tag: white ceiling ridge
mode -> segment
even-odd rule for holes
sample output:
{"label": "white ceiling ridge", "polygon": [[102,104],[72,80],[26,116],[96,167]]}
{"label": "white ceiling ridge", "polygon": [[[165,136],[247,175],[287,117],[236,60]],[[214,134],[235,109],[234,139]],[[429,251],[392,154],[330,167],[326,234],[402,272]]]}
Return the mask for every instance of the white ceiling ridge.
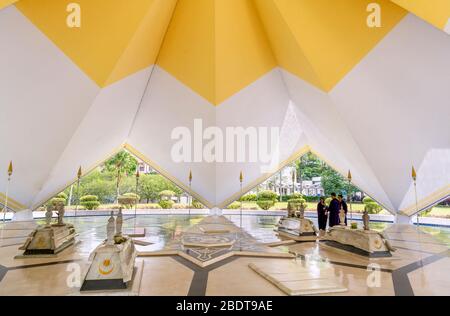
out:
{"label": "white ceiling ridge", "polygon": [[[311,137],[310,133],[315,134],[310,130],[310,126],[316,126],[310,122],[304,125],[311,125],[303,129],[308,139],[311,139],[309,146],[311,149],[311,153],[319,156],[318,158],[322,160],[329,166],[339,173],[342,177],[347,178],[347,170],[343,170],[332,163],[331,163],[326,154],[321,151],[319,145],[314,142],[319,141],[316,137]],[[353,177],[352,184],[364,191],[368,195],[378,202],[381,205],[391,212],[395,210],[386,206],[384,202],[379,202],[378,195],[374,193],[374,189],[372,184],[366,182],[362,183],[358,181],[358,178],[363,179],[365,178],[361,176],[360,167],[356,166],[352,169],[350,167]],[[350,166],[354,165],[351,161],[350,162],[344,153],[340,150],[334,146],[332,144],[327,137],[323,135],[322,131],[317,130],[318,136],[326,140],[333,148],[333,149],[344,163]],[[303,117],[299,118],[301,120],[305,123],[305,120],[309,120],[303,113]],[[314,138],[317,141],[313,141]]]}
{"label": "white ceiling ridge", "polygon": [[[379,203],[382,205],[388,210],[392,212],[396,211],[393,206],[392,202],[379,181],[374,172],[351,133],[350,133],[346,124],[340,116],[339,118],[340,122],[345,126],[345,131],[346,135],[351,142],[357,150],[364,162],[370,173],[371,173],[380,189],[382,189],[384,195],[386,199],[391,205],[384,205],[387,203]],[[307,117],[301,109],[294,100],[293,96],[287,83],[286,80],[284,71],[295,77],[298,80],[300,80],[313,89],[326,96],[329,101],[330,105],[334,107],[335,111],[340,115],[340,112],[335,105],[329,93],[326,93],[307,82],[303,80],[297,76],[284,69],[281,73],[283,79],[283,83],[286,88],[287,92],[292,103],[296,105],[297,109],[303,114],[303,117],[297,118],[304,121]],[[358,184],[354,183],[359,187],[366,192],[369,196],[375,196],[374,200],[378,200],[376,196],[378,195],[374,193],[374,188],[370,189],[373,186],[359,183]],[[355,165],[343,154],[340,150],[340,156],[346,160],[349,166]],[[304,132],[307,136],[308,140],[313,138],[308,134],[311,132],[304,128]],[[320,131],[320,135],[329,142],[331,143],[328,138]],[[354,170],[356,175],[358,172],[359,167],[355,166]],[[341,171],[342,176],[346,177],[346,174]],[[315,147],[310,143],[311,148]],[[311,124],[312,126],[316,126],[315,124]],[[318,127],[319,132],[321,127]]]}
{"label": "white ceiling ridge", "polygon": [[[337,113],[341,116],[340,120],[345,127],[345,131],[347,135],[351,141],[355,146],[364,163],[369,170],[372,176],[378,185],[382,190],[382,192],[385,196],[390,205],[383,205],[386,203],[381,203],[377,201],[378,203],[382,205],[388,210],[393,212],[397,212],[398,208],[392,202],[391,198],[386,192],[384,187],[379,180],[371,165],[362,151],[358,142],[354,138],[352,133],[350,133],[349,129],[344,119],[342,118],[341,113],[336,106],[330,94],[328,94],[330,100],[330,104],[335,108]],[[377,200],[376,196],[370,196],[375,200]],[[367,193],[368,195],[372,195],[368,192]]]}
{"label": "white ceiling ridge", "polygon": [[134,128],[138,115],[140,112],[142,107],[143,101],[147,93],[148,90],[150,94],[150,83],[152,78],[154,74],[154,71],[158,64],[158,61],[160,57],[161,50],[167,35],[169,27],[172,22],[174,15],[178,5],[178,0],[176,0],[176,2],[172,12],[171,17],[166,27],[165,32],[162,38],[158,52],[156,56],[154,64],[150,73],[145,87],[143,90],[141,98],[133,119],[128,132],[125,140],[123,142],[128,143],[131,134]]}
{"label": "white ceiling ridge", "polygon": [[[35,195],[34,199],[30,200],[33,201],[28,205],[26,206],[33,207],[34,207],[35,203],[37,203],[36,199],[44,188],[47,187],[48,183],[52,178],[55,172],[55,170],[59,163],[62,158],[67,151],[72,141],[75,137],[77,133],[81,128],[83,121],[86,119],[87,115],[91,110],[95,104],[98,98],[102,91],[100,88],[96,96],[87,110],[81,119],[78,123],[76,128],[69,139],[64,147],[64,148],[58,156],[55,161],[52,165],[52,167],[47,176],[45,182],[43,182],[39,189],[38,193]],[[77,170],[74,170],[74,175],[76,174]]]}

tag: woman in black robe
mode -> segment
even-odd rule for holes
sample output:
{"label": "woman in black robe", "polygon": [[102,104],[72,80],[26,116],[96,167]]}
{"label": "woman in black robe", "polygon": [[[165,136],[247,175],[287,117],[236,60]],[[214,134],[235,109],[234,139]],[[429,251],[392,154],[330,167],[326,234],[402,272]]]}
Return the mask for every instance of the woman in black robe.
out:
{"label": "woman in black robe", "polygon": [[321,197],[319,203],[317,204],[317,208],[318,220],[319,230],[326,230],[327,220],[328,216],[327,211],[327,207],[325,203],[325,201],[323,197]]}
{"label": "woman in black robe", "polygon": [[331,197],[332,199],[328,207],[329,219],[329,226],[332,227],[338,225],[340,221],[339,218],[340,204],[337,198],[335,193],[331,193]]}

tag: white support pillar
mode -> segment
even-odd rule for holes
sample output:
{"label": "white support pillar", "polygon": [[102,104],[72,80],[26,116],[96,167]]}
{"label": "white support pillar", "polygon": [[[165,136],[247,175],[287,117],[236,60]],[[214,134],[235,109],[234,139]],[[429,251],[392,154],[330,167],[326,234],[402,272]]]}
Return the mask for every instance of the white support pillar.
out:
{"label": "white support pillar", "polygon": [[398,214],[397,214],[395,218],[395,223],[398,224],[408,224],[412,225],[413,224],[412,217],[406,215]]}

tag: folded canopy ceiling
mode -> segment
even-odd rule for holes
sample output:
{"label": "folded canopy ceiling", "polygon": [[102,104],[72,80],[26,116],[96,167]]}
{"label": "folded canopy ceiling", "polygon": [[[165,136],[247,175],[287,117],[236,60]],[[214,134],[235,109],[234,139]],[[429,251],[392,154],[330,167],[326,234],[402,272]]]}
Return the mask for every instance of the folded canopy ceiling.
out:
{"label": "folded canopy ceiling", "polygon": [[[321,0],[78,0],[81,10],[81,28],[70,28],[66,26],[68,0],[23,0],[0,2],[0,121],[0,166],[14,160],[15,170],[10,190],[13,208],[36,207],[72,182],[79,165],[88,170],[124,146],[186,189],[189,170],[193,172],[192,192],[207,206],[224,206],[239,195],[239,171],[244,170],[244,190],[251,187],[302,153],[311,150],[343,174],[351,168],[355,184],[393,212],[415,213],[414,197],[410,174],[411,164],[418,169],[419,209],[450,194],[450,88],[450,38],[444,31],[450,14],[449,2],[436,0],[429,6],[422,1],[380,1],[382,28],[369,28],[366,24],[368,0],[327,1]],[[269,171],[256,162],[208,162],[176,163],[170,154],[174,143],[171,134],[175,127],[186,127],[193,131],[195,119],[202,119],[203,127],[278,127],[280,131],[279,158]],[[7,182],[4,178],[0,180],[0,200],[4,198]]]}

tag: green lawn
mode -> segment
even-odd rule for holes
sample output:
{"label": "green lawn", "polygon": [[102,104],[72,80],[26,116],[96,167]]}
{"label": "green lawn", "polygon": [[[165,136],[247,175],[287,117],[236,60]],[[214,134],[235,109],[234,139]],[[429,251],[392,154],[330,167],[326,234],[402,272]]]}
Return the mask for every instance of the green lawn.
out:
{"label": "green lawn", "polygon": [[[429,214],[423,215],[429,217],[437,217],[450,218],[450,207],[440,206],[435,206]],[[352,211],[356,213],[362,213],[364,209],[364,204],[360,203],[352,203],[351,206]],[[243,209],[255,210],[259,209],[258,205],[254,202],[243,202]],[[270,210],[287,210],[287,202],[277,202]],[[307,202],[307,210],[312,211],[316,210],[317,202]],[[384,209],[378,214],[390,215],[390,212]]]}
{"label": "green lawn", "polygon": [[446,206],[435,206],[437,207],[433,207],[432,211],[428,214],[424,215],[426,217],[437,217],[450,218],[450,207]]}
{"label": "green lawn", "polygon": [[[450,218],[450,207],[438,206],[434,207],[430,213],[422,216],[433,217]],[[260,210],[256,202],[243,202],[243,210]],[[161,207],[156,203],[151,203],[147,204],[138,204],[138,209],[160,209]],[[352,203],[351,207],[354,213],[362,213],[364,209],[364,205],[361,203]],[[277,202],[270,210],[287,210],[287,202]],[[307,211],[316,211],[317,202],[307,202]],[[117,209],[119,208],[119,205],[113,205],[100,205],[98,210],[107,210],[112,208]],[[187,208],[187,205],[174,204],[174,208]],[[383,209],[379,214],[383,214],[387,215],[391,214],[387,210]],[[75,206],[69,206],[65,209],[70,210],[75,209]],[[82,206],[77,207],[79,210],[84,209]]]}
{"label": "green lawn", "polygon": [[[273,210],[286,210],[287,208],[287,202],[276,202],[276,204],[270,209]],[[243,202],[243,209],[259,209],[259,208],[256,202]],[[352,203],[352,208],[353,212],[363,212],[365,206],[361,203]],[[307,202],[307,210],[314,211],[316,210],[317,204],[316,202]],[[382,211],[387,212],[386,210],[381,211],[384,212]]]}

